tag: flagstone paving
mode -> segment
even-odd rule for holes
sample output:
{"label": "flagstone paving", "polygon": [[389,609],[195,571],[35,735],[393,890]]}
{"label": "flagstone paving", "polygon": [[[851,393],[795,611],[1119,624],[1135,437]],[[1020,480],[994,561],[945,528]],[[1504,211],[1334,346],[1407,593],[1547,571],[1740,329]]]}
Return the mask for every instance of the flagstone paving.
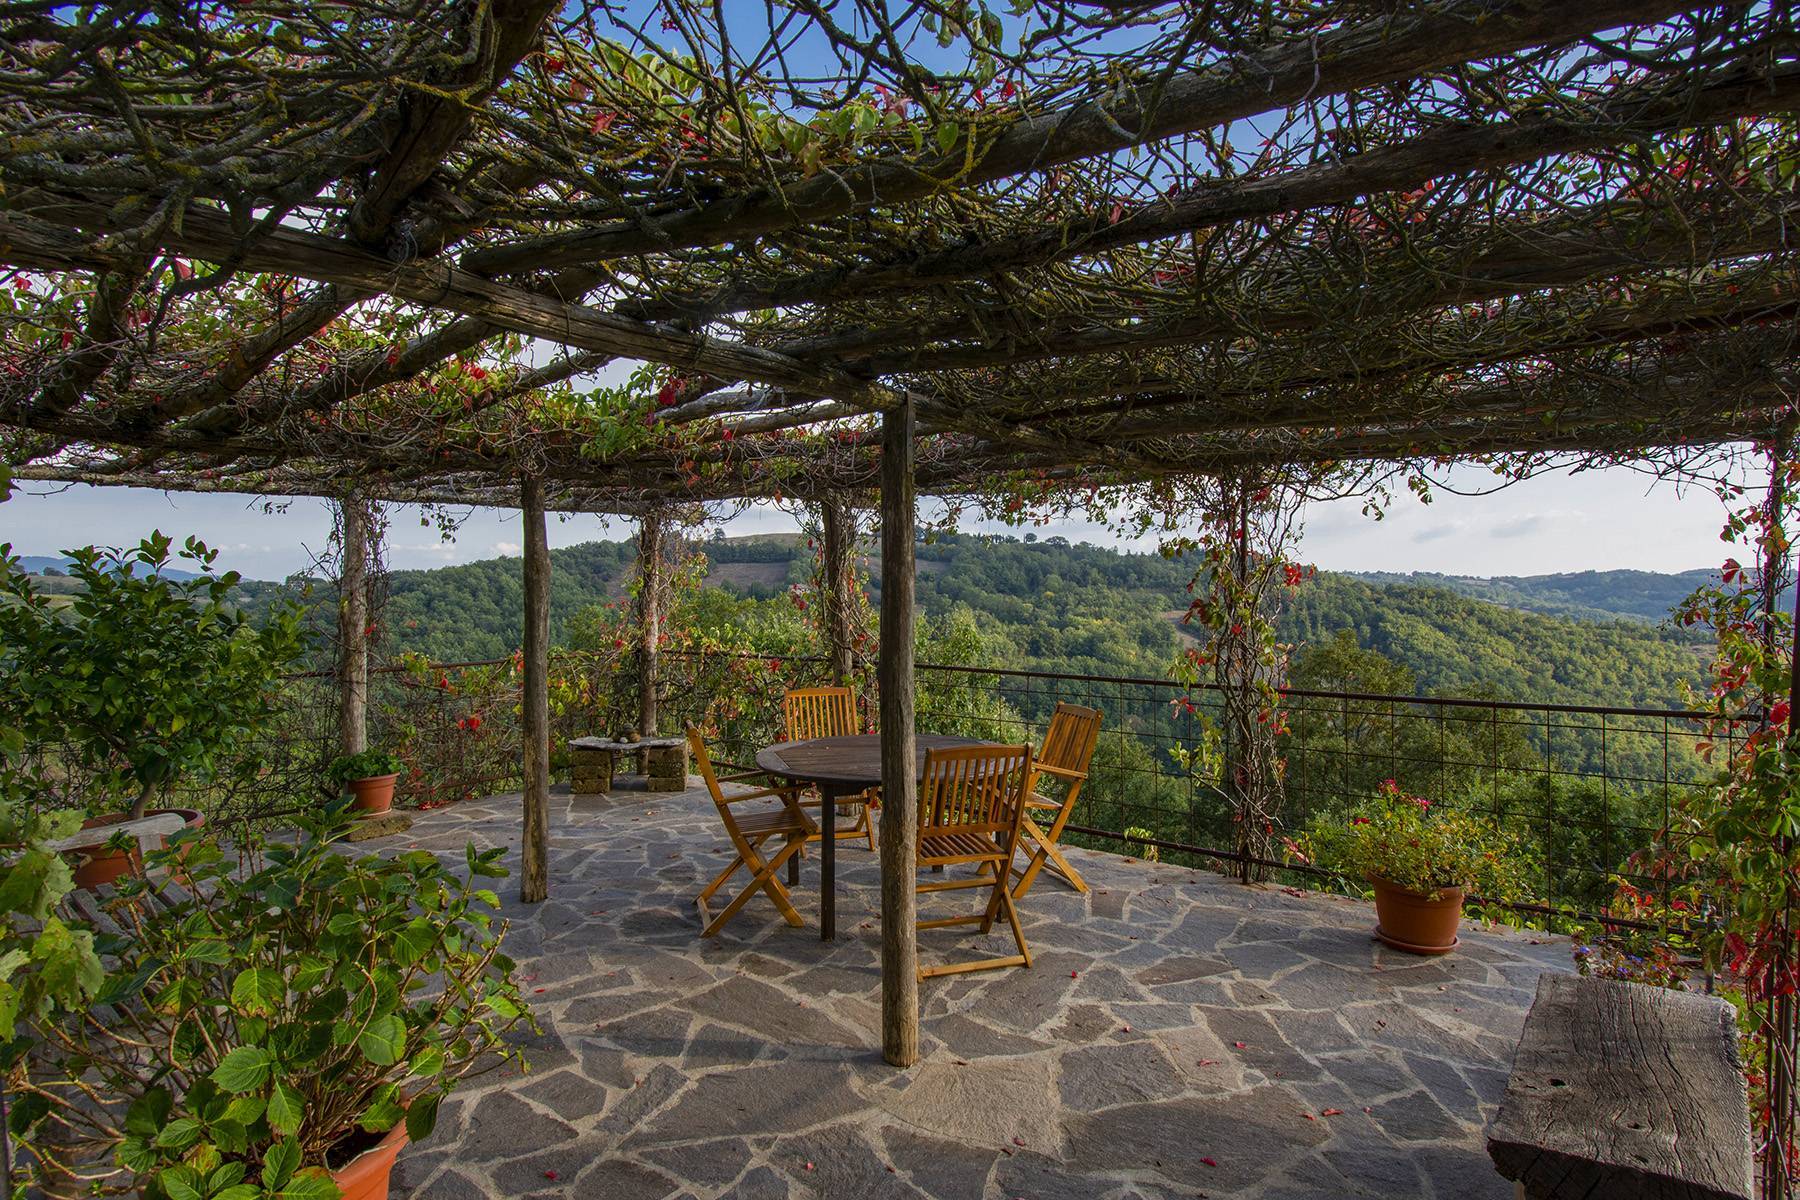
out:
{"label": "flagstone paving", "polygon": [[[926,981],[921,990],[921,1059],[910,1071],[880,1060],[878,870],[867,851],[839,852],[839,941],[817,940],[817,875],[810,861],[795,899],[809,927],[792,929],[758,896],[717,939],[701,941],[691,897],[727,860],[726,842],[703,790],[679,794],[552,795],[550,900],[530,907],[508,899],[509,943],[543,1031],[525,1038],[530,1073],[474,1080],[445,1105],[436,1134],[401,1155],[393,1195],[440,1200],[509,1197],[656,1200],[666,1197],[1120,1200],[1243,1195],[1279,1200],[1349,1196],[1454,1200],[1512,1195],[1488,1162],[1483,1143],[1538,974],[1568,968],[1567,939],[1468,929],[1454,956],[1425,960],[1386,950],[1370,938],[1372,910],[1354,900],[1242,886],[1209,873],[1074,850],[1094,892],[1084,897],[1045,877],[1022,906],[1035,966]],[[460,857],[466,841],[518,849],[519,802],[515,795],[420,814],[410,832],[360,848],[422,847]],[[981,935],[925,930],[921,957],[967,955]]]}

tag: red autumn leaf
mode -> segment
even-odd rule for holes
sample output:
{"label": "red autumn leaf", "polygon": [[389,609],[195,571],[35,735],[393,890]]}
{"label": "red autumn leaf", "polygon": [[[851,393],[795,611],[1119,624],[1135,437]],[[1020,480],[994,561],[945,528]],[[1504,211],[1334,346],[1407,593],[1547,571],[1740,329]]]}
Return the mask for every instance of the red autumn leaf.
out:
{"label": "red autumn leaf", "polygon": [[1214,1159],[1210,1157],[1203,1157],[1199,1160],[1205,1165],[1212,1167],[1216,1167],[1218,1165]]}

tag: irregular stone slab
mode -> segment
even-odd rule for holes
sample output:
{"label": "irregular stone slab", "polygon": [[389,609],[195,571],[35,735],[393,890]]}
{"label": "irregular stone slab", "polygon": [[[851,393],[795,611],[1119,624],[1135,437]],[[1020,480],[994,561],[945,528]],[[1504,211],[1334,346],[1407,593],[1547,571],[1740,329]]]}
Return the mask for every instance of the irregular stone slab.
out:
{"label": "irregular stone slab", "polygon": [[520,1095],[554,1112],[565,1120],[574,1121],[597,1114],[605,1107],[608,1090],[574,1069],[566,1069],[529,1081],[517,1090]]}
{"label": "irregular stone slab", "polygon": [[973,1060],[964,1065],[941,1054],[915,1068],[910,1083],[900,1092],[879,1097],[876,1102],[895,1117],[913,1126],[973,1147],[1009,1147],[1015,1138],[1043,1150],[1046,1132],[1057,1129],[1059,1110],[1050,1057],[1044,1056]]}
{"label": "irregular stone slab", "polygon": [[752,1151],[743,1139],[727,1138],[646,1149],[638,1155],[678,1179],[711,1187],[720,1187],[738,1178],[752,1160]]}
{"label": "irregular stone slab", "polygon": [[600,1131],[617,1137],[631,1133],[687,1086],[688,1078],[685,1073],[666,1063],[661,1063],[621,1095],[596,1126]]}
{"label": "irregular stone slab", "polygon": [[1263,1085],[1235,1095],[1122,1106],[1096,1114],[1071,1115],[1065,1125],[1068,1136],[1064,1160],[1087,1173],[1113,1171],[1152,1172],[1170,1182],[1218,1193],[1251,1189],[1310,1148],[1318,1147],[1330,1136],[1326,1122],[1305,1119],[1306,1106],[1290,1089],[1275,1085]]}
{"label": "irregular stone slab", "polygon": [[463,1163],[483,1163],[513,1157],[522,1153],[575,1140],[577,1132],[565,1122],[542,1113],[504,1089],[492,1089],[476,1098],[470,1110],[467,1129],[456,1144],[456,1158]]}
{"label": "irregular stone slab", "polygon": [[1087,1112],[1122,1104],[1162,1099],[1185,1091],[1182,1075],[1159,1045],[1145,1041],[1112,1045],[1102,1044],[1069,1051],[1060,1056],[1058,1086],[1062,1105],[1070,1111]]}
{"label": "irregular stone slab", "polygon": [[823,1197],[846,1197],[861,1200],[926,1200],[928,1195],[901,1178],[896,1168],[849,1124],[835,1124],[786,1141],[776,1153],[775,1164],[800,1181],[803,1187]]}
{"label": "irregular stone slab", "polygon": [[984,1193],[985,1183],[1002,1154],[999,1150],[969,1146],[962,1143],[933,1136],[906,1126],[889,1126],[883,1130],[882,1137],[890,1162],[911,1182],[930,1197],[979,1197]]}
{"label": "irregular stone slab", "polygon": [[653,1146],[672,1142],[769,1133],[792,1133],[865,1109],[865,1104],[850,1088],[843,1068],[816,1064],[804,1071],[782,1064],[712,1072],[698,1078],[679,1100],[637,1129],[626,1142],[630,1146]]}
{"label": "irregular stone slab", "polygon": [[724,981],[681,1002],[690,1011],[748,1030],[772,1044],[802,1055],[817,1047],[861,1048],[873,1044],[868,1034],[839,1025],[823,1006],[816,1006],[765,982],[742,975]]}

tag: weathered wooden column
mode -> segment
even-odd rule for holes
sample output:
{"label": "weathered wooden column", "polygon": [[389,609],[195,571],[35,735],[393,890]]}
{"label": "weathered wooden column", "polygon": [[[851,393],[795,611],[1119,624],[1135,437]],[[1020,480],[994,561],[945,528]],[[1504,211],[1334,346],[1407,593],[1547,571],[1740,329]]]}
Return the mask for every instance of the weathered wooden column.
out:
{"label": "weathered wooden column", "polygon": [[901,1067],[911,1066],[918,1057],[918,1001],[915,869],[918,810],[914,717],[915,559],[914,413],[910,398],[884,414],[880,487],[882,563],[878,683],[880,696],[882,779],[880,852],[882,919],[882,1012],[883,1056],[888,1063]]}
{"label": "weathered wooden column", "polygon": [[662,513],[650,509],[641,517],[638,541],[638,658],[641,689],[640,702],[639,731],[645,738],[657,734],[659,670],[658,650],[662,628],[662,604],[667,585],[663,548],[665,528]]}
{"label": "weathered wooden column", "polygon": [[353,755],[367,749],[368,652],[369,596],[368,584],[371,511],[367,501],[352,492],[338,502],[340,553],[338,577],[338,745],[340,754]]}
{"label": "weathered wooden column", "polygon": [[550,575],[542,481],[533,475],[522,481],[524,627],[523,634],[522,727],[524,762],[521,899],[526,902],[542,902],[548,895],[547,855],[548,845],[549,736],[548,664]]}
{"label": "weathered wooden column", "polygon": [[824,630],[826,635],[826,649],[833,681],[840,686],[850,686],[854,667],[853,646],[854,572],[852,560],[856,541],[855,516],[837,495],[828,495],[821,504],[823,533]]}

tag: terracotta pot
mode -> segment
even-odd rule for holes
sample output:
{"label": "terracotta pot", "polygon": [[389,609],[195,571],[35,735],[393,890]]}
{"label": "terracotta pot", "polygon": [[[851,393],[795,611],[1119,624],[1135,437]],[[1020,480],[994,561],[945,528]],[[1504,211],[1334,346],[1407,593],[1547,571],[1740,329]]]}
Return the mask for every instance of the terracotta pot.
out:
{"label": "terracotta pot", "polygon": [[[103,839],[90,847],[79,847],[69,852],[82,857],[73,872],[75,884],[90,890],[113,883],[124,876],[140,873],[142,868],[141,855],[135,845],[125,850],[105,847]],[[155,809],[146,811],[146,816],[173,814],[181,816],[189,829],[200,828],[206,824],[204,813],[189,809]],[[103,829],[129,820],[128,814],[112,814],[84,820],[82,829]],[[181,857],[185,859],[188,847],[183,847]],[[165,849],[169,844],[169,838],[162,839]]]}
{"label": "terracotta pot", "polygon": [[383,1137],[381,1141],[342,1168],[331,1173],[331,1178],[342,1193],[342,1200],[388,1200],[391,1172],[398,1154],[408,1143],[405,1121],[401,1121]]}
{"label": "terracotta pot", "polygon": [[390,811],[398,773],[348,781],[348,786],[354,798],[353,808],[365,814],[378,815]]}
{"label": "terracotta pot", "polygon": [[1386,945],[1406,952],[1423,955],[1440,955],[1452,951],[1458,943],[1457,933],[1464,897],[1463,888],[1442,887],[1438,890],[1436,899],[1392,884],[1371,875],[1368,880],[1374,887],[1378,923],[1375,935]]}
{"label": "terracotta pot", "polygon": [[[104,843],[109,835],[103,832],[93,845],[74,848],[68,852],[79,857],[73,871],[75,885],[91,890],[114,883],[122,877],[138,873],[142,864],[135,843],[127,848],[108,847]],[[104,830],[129,819],[128,814],[112,814],[99,817],[90,817],[82,822],[82,830]]]}

